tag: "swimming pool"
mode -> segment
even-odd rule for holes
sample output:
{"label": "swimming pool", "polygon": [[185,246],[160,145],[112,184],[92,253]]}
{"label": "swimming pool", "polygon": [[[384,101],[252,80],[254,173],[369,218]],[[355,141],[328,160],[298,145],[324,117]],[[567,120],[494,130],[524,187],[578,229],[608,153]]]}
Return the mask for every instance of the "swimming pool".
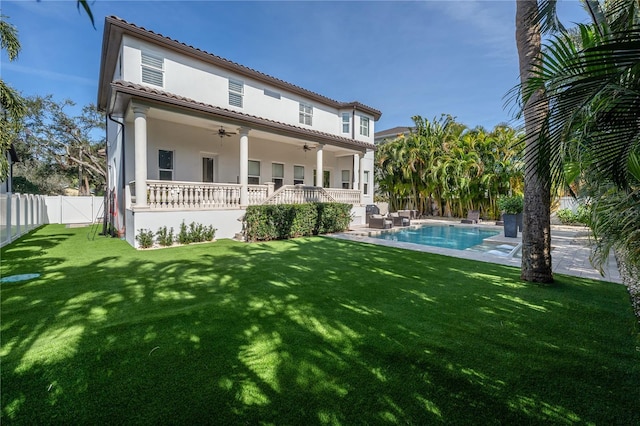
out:
{"label": "swimming pool", "polygon": [[424,225],[419,227],[403,228],[399,230],[387,231],[379,233],[370,233],[369,237],[373,238],[432,246],[460,250],[464,250],[477,245],[482,244],[484,239],[501,234],[497,231],[477,228],[478,227],[446,225]]}

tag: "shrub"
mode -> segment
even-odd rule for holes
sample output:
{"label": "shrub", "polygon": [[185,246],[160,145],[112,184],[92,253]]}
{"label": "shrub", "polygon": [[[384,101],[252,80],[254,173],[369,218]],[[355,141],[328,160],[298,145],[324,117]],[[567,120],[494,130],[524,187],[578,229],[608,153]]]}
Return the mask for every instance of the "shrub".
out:
{"label": "shrub", "polygon": [[586,205],[579,205],[575,213],[570,209],[561,209],[556,212],[556,215],[562,224],[569,225],[578,225],[576,224],[588,225],[590,222],[591,211],[590,206]]}
{"label": "shrub", "polygon": [[[206,226],[200,223],[192,222],[188,227],[183,220],[178,235],[174,237],[174,229],[172,226],[169,230],[166,226],[159,228],[155,234],[157,238],[157,242],[160,246],[165,247],[172,246],[174,242],[186,245],[195,242],[206,242],[214,240],[217,229],[210,225]],[[148,248],[152,246],[154,241],[154,235],[151,230],[141,229],[136,238],[141,248]]]}
{"label": "shrub", "polygon": [[245,213],[245,229],[247,241],[264,241],[276,239],[277,235],[275,223],[270,213],[269,205],[264,205],[262,206],[248,206]]}
{"label": "shrub", "polygon": [[189,240],[191,242],[200,242],[204,241],[203,230],[204,232],[204,227],[202,224],[193,222],[189,225],[189,232],[188,230]]}
{"label": "shrub", "polygon": [[215,238],[215,234],[217,230],[217,228],[215,228],[211,225],[204,227],[203,232],[203,241],[213,241]]}
{"label": "shrub", "polygon": [[191,237],[189,232],[187,226],[184,221],[180,224],[180,229],[178,234],[176,238],[179,243],[185,245],[190,243],[191,241]]}
{"label": "shrub", "polygon": [[351,204],[335,203],[317,203],[318,218],[316,228],[313,234],[321,234],[344,231],[348,228],[351,221]]}
{"label": "shrub", "polygon": [[156,233],[157,240],[159,245],[165,247],[173,245],[174,241],[174,230],[172,226],[169,231],[165,225],[159,229]]}
{"label": "shrub", "polygon": [[310,204],[264,205],[248,207],[245,214],[245,230],[248,241],[262,241],[293,238],[331,232],[338,232],[347,229],[351,219],[350,214],[351,205],[338,203],[315,203]]}
{"label": "shrub", "polygon": [[523,196],[503,196],[498,198],[497,204],[499,209],[506,214],[515,214],[522,213],[523,209]]}
{"label": "shrub", "polygon": [[140,229],[138,235],[135,237],[138,242],[139,246],[142,248],[148,248],[153,246],[154,239],[154,235],[152,231],[147,229]]}

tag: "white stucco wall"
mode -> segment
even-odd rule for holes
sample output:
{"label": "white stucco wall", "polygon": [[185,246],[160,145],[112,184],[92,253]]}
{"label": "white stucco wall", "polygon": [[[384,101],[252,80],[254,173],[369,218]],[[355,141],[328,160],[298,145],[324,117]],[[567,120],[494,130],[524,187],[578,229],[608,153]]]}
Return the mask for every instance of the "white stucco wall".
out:
{"label": "white stucco wall", "polygon": [[[162,90],[208,104],[239,111],[248,114],[336,135],[351,138],[351,132],[347,134],[342,133],[341,112],[345,111],[300,96],[294,93],[281,90],[259,81],[248,78],[160,47],[148,44],[128,36],[124,36],[122,54],[122,79],[142,85],[141,60],[141,52],[144,51],[155,56],[164,58],[164,85]],[[351,119],[351,126],[355,126],[354,139],[374,143],[374,117],[357,110],[355,120]],[[228,82],[230,78],[244,83],[243,108],[229,105]],[[299,123],[299,105],[301,101],[313,106],[312,126]],[[369,117],[369,136],[361,136],[359,116]],[[265,89],[281,94],[279,100],[265,94]]]}
{"label": "white stucco wall", "polygon": [[[179,181],[202,182],[202,157],[214,158],[214,181],[222,183],[237,183],[239,176],[239,136],[235,135],[221,139],[214,130],[188,126],[172,122],[157,120],[149,118],[147,122],[147,163],[148,179],[159,180],[158,155],[159,150],[174,151],[174,180]],[[294,184],[294,166],[304,166],[305,175],[304,184],[314,185],[313,174],[316,167],[316,150],[304,151],[300,146],[280,143],[259,138],[249,133],[249,160],[260,161],[261,167],[260,183],[272,181],[272,163],[284,163],[284,185]],[[353,172],[353,155],[337,155],[326,148],[323,154],[323,169],[330,172],[331,187],[342,188],[342,170]],[[127,159],[125,182],[134,180],[134,132],[133,123],[127,123],[125,131],[127,142],[125,147]],[[120,159],[120,149],[112,149],[110,153],[110,165],[115,160],[119,165]],[[365,168],[372,171],[373,154],[365,155]]]}
{"label": "white stucco wall", "polygon": [[[228,238],[234,238],[235,234],[242,231],[242,222],[238,220],[245,214],[244,210],[191,211],[187,211],[127,210],[127,241],[136,248],[139,244],[135,240],[135,235],[138,234],[140,229],[148,229],[155,233],[160,228],[166,226],[168,229],[173,227],[175,236],[179,231],[180,226],[183,221],[187,226],[193,222],[202,224],[207,226],[211,225],[217,229],[215,239]],[[135,228],[135,233],[131,231]]]}
{"label": "white stucco wall", "polygon": [[363,169],[369,171],[368,193],[362,195],[362,203],[366,205],[367,204],[373,204],[374,198],[374,151],[370,150],[364,155],[362,165]]}
{"label": "white stucco wall", "polygon": [[[126,220],[127,224],[127,230],[126,239],[129,244],[137,248],[138,244],[135,237],[141,229],[150,230],[155,233],[159,229],[166,225],[168,229],[174,227],[174,234],[179,233],[180,225],[183,221],[187,225],[193,222],[200,223],[204,225],[211,225],[217,229],[216,234],[216,239],[229,239],[234,238],[236,234],[242,231],[242,223],[239,219],[244,216],[245,210],[190,211],[175,211],[127,210]],[[358,225],[363,225],[365,222],[365,206],[354,206],[351,213],[352,217],[351,226]]]}

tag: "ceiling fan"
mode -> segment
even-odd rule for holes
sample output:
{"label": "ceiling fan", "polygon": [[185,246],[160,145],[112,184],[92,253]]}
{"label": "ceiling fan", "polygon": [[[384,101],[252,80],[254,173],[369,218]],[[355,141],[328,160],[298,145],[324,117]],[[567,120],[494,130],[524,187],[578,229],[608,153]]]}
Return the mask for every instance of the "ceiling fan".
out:
{"label": "ceiling fan", "polygon": [[304,144],[303,147],[302,147],[305,152],[311,151],[311,150],[316,148],[315,146],[311,146],[307,144]]}
{"label": "ceiling fan", "polygon": [[225,136],[231,137],[233,135],[237,134],[237,132],[232,132],[228,131],[222,126],[221,125],[219,130],[218,128],[218,135],[222,138]]}

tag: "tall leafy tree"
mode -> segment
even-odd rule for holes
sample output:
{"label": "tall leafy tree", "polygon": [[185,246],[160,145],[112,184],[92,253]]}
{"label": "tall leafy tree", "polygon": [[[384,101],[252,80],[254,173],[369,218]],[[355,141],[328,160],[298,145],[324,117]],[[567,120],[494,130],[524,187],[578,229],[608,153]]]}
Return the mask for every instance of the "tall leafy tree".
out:
{"label": "tall leafy tree", "polygon": [[[8,165],[5,153],[16,139],[17,134],[20,130],[20,121],[26,110],[24,100],[18,92],[0,78],[0,181],[6,180],[8,173]],[[10,61],[16,60],[21,49],[16,27],[9,23],[5,15],[0,14],[0,45],[1,49],[6,51],[7,56]],[[95,23],[93,14],[90,6],[87,0],[77,0],[77,9],[82,10],[86,13],[93,27],[95,28]]]}
{"label": "tall leafy tree", "polygon": [[56,102],[51,95],[44,97],[35,96],[26,100],[27,111],[23,120],[23,130],[16,147],[24,160],[15,168],[16,186],[18,190],[24,184],[34,192],[54,194],[62,193],[66,187],[76,187],[81,195],[87,195],[93,190],[99,192],[103,190],[106,182],[106,169],[104,125],[103,116],[94,105],[85,106],[80,115],[75,116],[68,113],[67,109],[75,104],[71,101]]}

